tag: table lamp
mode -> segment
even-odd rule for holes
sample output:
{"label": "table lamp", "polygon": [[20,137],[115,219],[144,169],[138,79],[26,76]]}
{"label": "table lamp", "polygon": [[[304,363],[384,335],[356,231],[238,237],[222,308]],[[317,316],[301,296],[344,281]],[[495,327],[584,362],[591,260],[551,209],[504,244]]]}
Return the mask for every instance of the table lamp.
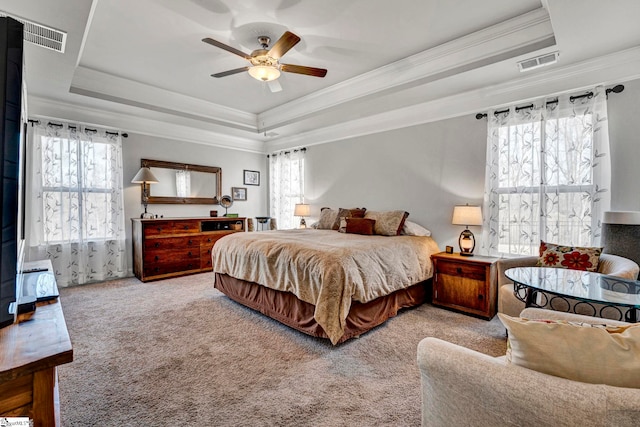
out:
{"label": "table lamp", "polygon": [[462,206],[455,206],[454,209],[452,223],[454,225],[463,225],[467,228],[461,232],[459,239],[460,255],[465,256],[473,256],[473,251],[475,247],[475,238],[472,232],[467,227],[471,225],[482,225],[482,214],[480,206],[473,206],[466,205]]}
{"label": "table lamp", "polygon": [[147,212],[148,194],[147,185],[150,184],[159,182],[153,174],[148,167],[142,166],[132,180],[131,182],[135,184],[142,184],[142,200],[144,207],[144,213],[141,214],[141,218],[153,218],[153,215]]}
{"label": "table lamp", "polygon": [[298,216],[301,217],[300,223],[300,227],[301,229],[306,228],[306,222],[304,218],[305,217],[310,215],[310,205],[302,203],[303,204],[296,204],[295,207],[294,212],[294,216]]}

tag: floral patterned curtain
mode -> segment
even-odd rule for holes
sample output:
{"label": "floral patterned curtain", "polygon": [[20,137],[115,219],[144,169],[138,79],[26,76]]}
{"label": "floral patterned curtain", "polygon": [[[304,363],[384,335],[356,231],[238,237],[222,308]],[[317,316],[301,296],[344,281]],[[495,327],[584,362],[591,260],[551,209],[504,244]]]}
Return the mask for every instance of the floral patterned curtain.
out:
{"label": "floral patterned curtain", "polygon": [[303,148],[275,153],[269,156],[270,162],[270,216],[276,219],[279,228],[286,229],[297,228],[299,224],[300,219],[294,217],[295,204],[304,202],[304,160],[306,149]]}
{"label": "floral patterned curtain", "polygon": [[484,251],[492,255],[515,254],[537,254],[541,241],[573,246],[590,246],[599,244],[602,212],[609,210],[611,177],[607,117],[606,95],[603,87],[596,87],[589,96],[560,96],[556,99],[541,99],[534,102],[532,107],[512,107],[505,111],[489,111],[488,119],[487,163],[485,185],[483,243]]}
{"label": "floral patterned curtain", "polygon": [[120,134],[86,129],[82,126],[65,124],[61,126],[35,126],[32,133],[31,150],[28,167],[27,234],[26,242],[28,260],[51,259],[59,287],[126,276],[127,269],[123,202],[122,145]]}

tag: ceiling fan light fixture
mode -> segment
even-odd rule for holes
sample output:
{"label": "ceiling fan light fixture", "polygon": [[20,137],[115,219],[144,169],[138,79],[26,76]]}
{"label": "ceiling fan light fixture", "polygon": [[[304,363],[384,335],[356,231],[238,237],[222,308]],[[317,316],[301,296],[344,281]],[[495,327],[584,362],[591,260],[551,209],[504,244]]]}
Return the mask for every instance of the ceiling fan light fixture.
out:
{"label": "ceiling fan light fixture", "polygon": [[281,73],[279,69],[275,66],[261,65],[254,65],[248,69],[248,73],[257,80],[265,82],[275,80],[279,77]]}

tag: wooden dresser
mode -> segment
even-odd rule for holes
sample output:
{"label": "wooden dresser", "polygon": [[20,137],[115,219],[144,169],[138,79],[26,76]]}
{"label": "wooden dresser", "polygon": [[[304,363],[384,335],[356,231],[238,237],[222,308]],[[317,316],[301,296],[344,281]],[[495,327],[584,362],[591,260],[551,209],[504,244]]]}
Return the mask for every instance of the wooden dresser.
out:
{"label": "wooden dresser", "polygon": [[232,233],[245,231],[245,218],[209,217],[203,218],[132,219],[132,231],[134,266],[134,274],[140,281],[149,281],[203,272],[212,271],[211,258],[211,250],[216,241],[222,237]]}

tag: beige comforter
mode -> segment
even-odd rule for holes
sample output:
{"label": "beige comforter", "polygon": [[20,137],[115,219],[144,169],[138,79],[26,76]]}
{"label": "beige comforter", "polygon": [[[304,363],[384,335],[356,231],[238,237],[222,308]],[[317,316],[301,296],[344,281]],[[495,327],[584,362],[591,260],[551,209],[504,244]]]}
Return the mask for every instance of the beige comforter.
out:
{"label": "beige comforter", "polygon": [[217,241],[212,251],[213,271],[282,291],[291,292],[300,299],[315,306],[314,318],[323,328],[334,344],[342,337],[346,318],[353,300],[367,302],[430,278],[434,272],[429,255],[440,251],[432,237],[403,236],[366,236],[342,233],[334,230],[286,230],[246,233],[235,233],[224,237]]}

